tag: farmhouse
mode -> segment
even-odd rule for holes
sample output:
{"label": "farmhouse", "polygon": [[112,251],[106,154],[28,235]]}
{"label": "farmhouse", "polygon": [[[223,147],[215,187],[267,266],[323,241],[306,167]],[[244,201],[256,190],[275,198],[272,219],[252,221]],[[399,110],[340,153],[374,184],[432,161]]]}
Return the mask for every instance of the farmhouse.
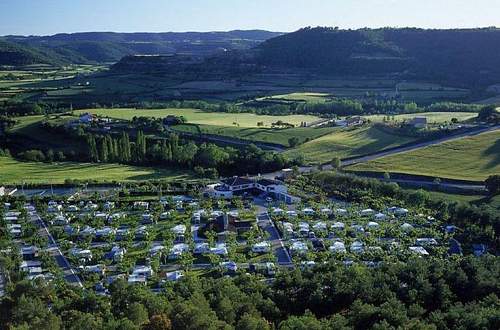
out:
{"label": "farmhouse", "polygon": [[89,124],[95,121],[96,121],[96,116],[90,113],[83,113],[79,118],[79,123],[84,124]]}
{"label": "farmhouse", "polygon": [[266,194],[289,204],[300,201],[299,199],[288,194],[286,185],[282,182],[277,180],[273,180],[257,177],[258,178],[239,177],[235,176],[221,180],[218,184],[209,185],[206,190],[207,194],[212,197],[228,199],[238,195],[251,194]]}

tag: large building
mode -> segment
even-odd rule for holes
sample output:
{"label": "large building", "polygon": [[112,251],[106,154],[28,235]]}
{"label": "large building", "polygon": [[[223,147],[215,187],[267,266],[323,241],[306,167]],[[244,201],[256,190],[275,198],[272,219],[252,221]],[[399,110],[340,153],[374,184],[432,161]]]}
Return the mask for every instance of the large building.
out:
{"label": "large building", "polygon": [[277,180],[273,180],[257,177],[258,178],[239,177],[235,176],[221,180],[218,184],[209,185],[206,191],[211,197],[220,198],[233,198],[231,197],[247,194],[263,194],[285,202],[290,204],[299,200],[299,199],[288,194],[287,186],[282,182]]}

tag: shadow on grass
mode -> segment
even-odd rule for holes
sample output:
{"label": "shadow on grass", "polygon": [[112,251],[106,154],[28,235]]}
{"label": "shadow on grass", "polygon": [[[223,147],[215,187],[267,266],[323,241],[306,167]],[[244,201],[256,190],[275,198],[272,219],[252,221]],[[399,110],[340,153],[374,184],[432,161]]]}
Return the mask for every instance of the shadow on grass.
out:
{"label": "shadow on grass", "polygon": [[490,169],[500,165],[500,138],[499,138],[489,147],[483,152],[483,156],[494,157],[487,164],[483,166],[483,169]]}

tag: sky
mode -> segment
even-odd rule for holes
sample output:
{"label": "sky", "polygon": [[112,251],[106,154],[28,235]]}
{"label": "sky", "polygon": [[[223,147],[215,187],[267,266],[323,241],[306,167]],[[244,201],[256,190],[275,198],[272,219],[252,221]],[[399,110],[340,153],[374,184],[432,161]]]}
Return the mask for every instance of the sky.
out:
{"label": "sky", "polygon": [[460,28],[500,26],[500,0],[0,0],[0,35],[14,34],[19,35],[47,35],[59,33],[98,31],[133,32],[206,31],[224,31],[236,29],[263,29],[282,32],[290,32],[306,26],[337,26],[341,28],[382,27]]}

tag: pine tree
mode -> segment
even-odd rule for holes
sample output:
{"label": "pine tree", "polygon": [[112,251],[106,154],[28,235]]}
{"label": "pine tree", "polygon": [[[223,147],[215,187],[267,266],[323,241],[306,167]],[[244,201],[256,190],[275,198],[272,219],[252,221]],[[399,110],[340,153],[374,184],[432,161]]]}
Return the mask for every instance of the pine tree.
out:
{"label": "pine tree", "polygon": [[105,137],[104,139],[101,139],[100,150],[100,158],[101,162],[108,162],[109,158],[108,157],[108,145]]}
{"label": "pine tree", "polygon": [[134,155],[135,153],[134,161],[138,162],[138,163],[142,162],[146,160],[146,140],[144,135],[142,131],[138,131],[136,138],[135,149]]}
{"label": "pine tree", "polygon": [[97,162],[100,160],[99,159],[96,142],[94,136],[92,135],[87,135],[87,145],[89,150],[88,154],[89,153],[90,160],[93,162]]}
{"label": "pine tree", "polygon": [[121,162],[126,163],[130,162],[131,158],[131,150],[129,138],[128,134],[124,132],[122,132],[119,145],[119,157]]}
{"label": "pine tree", "polygon": [[116,152],[114,151],[113,142],[113,141],[110,135],[106,135],[105,140],[107,146],[108,154],[108,162],[112,162],[116,161]]}
{"label": "pine tree", "polygon": [[113,149],[114,157],[114,161],[117,162],[121,161],[120,156],[120,154],[118,144],[118,140],[116,139],[112,139]]}

